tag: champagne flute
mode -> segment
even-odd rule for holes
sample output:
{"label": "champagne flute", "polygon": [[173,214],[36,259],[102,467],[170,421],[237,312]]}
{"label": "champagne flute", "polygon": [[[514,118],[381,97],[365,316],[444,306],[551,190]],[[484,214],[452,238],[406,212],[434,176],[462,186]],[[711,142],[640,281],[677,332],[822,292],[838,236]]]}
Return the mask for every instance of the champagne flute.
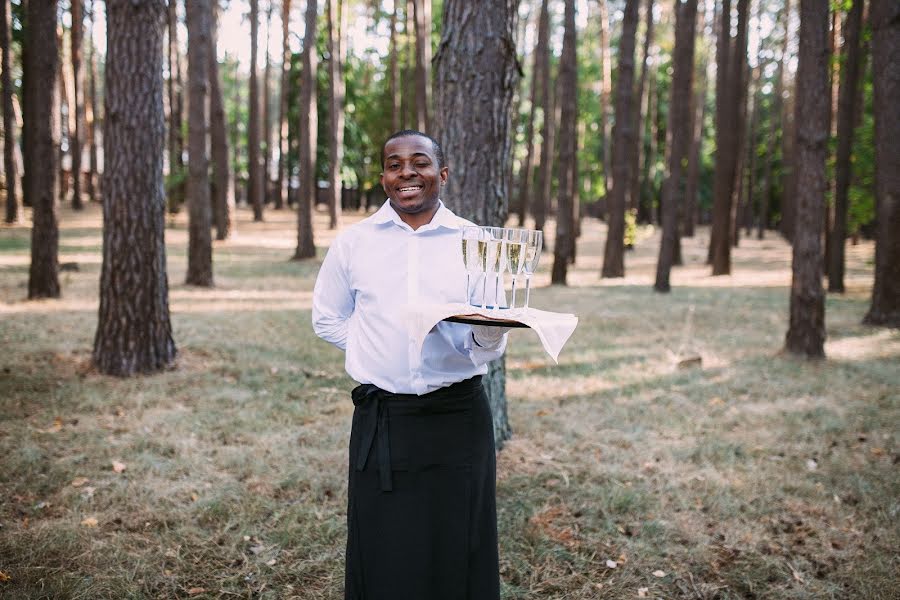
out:
{"label": "champagne flute", "polygon": [[510,309],[515,307],[516,288],[517,278],[523,271],[525,264],[527,238],[527,234],[526,230],[520,229],[505,229],[505,237],[507,246],[506,253],[509,271],[512,278],[512,291]]}
{"label": "champagne flute", "polygon": [[478,249],[481,232],[479,227],[475,226],[465,226],[461,231],[461,246],[463,259],[466,272],[466,303],[469,304],[471,296],[471,276],[482,272],[484,265],[483,260],[479,256]]}
{"label": "champagne flute", "polygon": [[526,233],[526,238],[524,270],[526,281],[526,296],[524,308],[527,312],[529,306],[530,292],[530,280],[538,265],[542,246],[542,231],[538,230],[528,230]]}
{"label": "champagne flute", "polygon": [[501,227],[491,227],[490,230],[493,240],[497,240],[497,255],[495,258],[495,287],[494,308],[497,309],[501,308],[500,292],[504,289],[503,282],[503,274],[507,267],[507,260],[506,253],[507,249],[506,234],[506,229]]}
{"label": "champagne flute", "polygon": [[[495,235],[497,228],[491,227],[482,227],[485,243],[485,279],[482,298],[482,308],[488,308],[487,299],[487,283],[490,277],[498,273],[498,270],[501,264],[502,239]],[[492,307],[496,309],[496,283],[495,285],[494,304]]]}

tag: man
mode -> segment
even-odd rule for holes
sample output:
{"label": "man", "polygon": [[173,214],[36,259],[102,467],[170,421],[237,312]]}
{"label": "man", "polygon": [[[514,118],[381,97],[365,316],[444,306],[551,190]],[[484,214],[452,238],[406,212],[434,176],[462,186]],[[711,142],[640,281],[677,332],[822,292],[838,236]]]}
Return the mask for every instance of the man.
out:
{"label": "man", "polygon": [[422,132],[406,130],[393,134],[383,145],[381,182],[389,200],[376,213],[341,233],[331,246],[318,275],[313,296],[312,320],[316,335],[346,351],[346,372],[361,384],[351,393],[355,408],[351,427],[345,589],[345,600],[496,600],[500,597],[495,498],[495,456],[492,420],[481,380],[488,362],[501,356],[506,346],[506,329],[441,322],[430,331],[418,353],[407,329],[407,307],[418,303],[465,302],[465,270],[461,259],[460,228],[471,223],[456,216],[439,199],[449,173],[439,143]]}

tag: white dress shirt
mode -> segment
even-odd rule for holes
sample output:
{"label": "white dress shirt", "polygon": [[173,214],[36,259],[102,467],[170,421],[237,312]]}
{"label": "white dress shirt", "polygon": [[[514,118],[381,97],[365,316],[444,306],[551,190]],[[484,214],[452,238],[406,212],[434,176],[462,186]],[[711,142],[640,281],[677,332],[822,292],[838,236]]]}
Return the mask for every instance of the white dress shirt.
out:
{"label": "white dress shirt", "polygon": [[[415,351],[413,339],[407,327],[407,306],[419,303],[465,302],[466,275],[461,255],[460,228],[472,223],[455,215],[441,203],[431,222],[413,231],[386,201],[377,212],[339,234],[328,251],[318,275],[313,293],[312,322],[317,336],[346,351],[345,370],[358,383],[370,383],[390,392],[421,395],[486,372],[488,362],[500,357],[505,349],[507,336],[479,336],[480,345],[474,342],[471,325],[440,322],[427,334],[420,353]],[[472,296],[477,298],[476,287],[481,282],[473,276]]]}

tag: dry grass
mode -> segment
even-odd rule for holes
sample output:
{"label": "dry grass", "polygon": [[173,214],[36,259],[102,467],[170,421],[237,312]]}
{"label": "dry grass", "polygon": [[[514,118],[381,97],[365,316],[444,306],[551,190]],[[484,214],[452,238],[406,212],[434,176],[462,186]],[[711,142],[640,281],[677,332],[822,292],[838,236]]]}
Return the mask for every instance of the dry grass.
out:
{"label": "dry grass", "polygon": [[[515,437],[500,454],[498,498],[504,598],[772,598],[898,598],[898,428],[900,333],[860,326],[871,282],[872,244],[848,248],[848,294],[827,298],[828,361],[809,363],[781,355],[790,277],[790,249],[778,239],[745,240],[735,254],[734,276],[710,278],[704,263],[705,236],[685,241],[686,266],[675,270],[671,295],[651,292],[657,236],[648,229],[627,261],[628,278],[598,280],[604,227],[588,220],[569,288],[548,287],[549,255],[537,279],[535,305],[577,313],[582,321],[556,367],[542,354],[535,335],[516,331],[508,355],[509,410]],[[290,263],[295,215],[270,212],[266,224],[251,224],[243,211],[236,238],[215,247],[216,289],[184,287],[186,235],[182,217],[167,232],[173,323],[180,354],[177,368],[159,375],[126,380],[99,376],[89,365],[100,265],[99,211],[62,217],[61,262],[79,262],[80,271],[63,273],[63,300],[26,302],[29,231],[24,227],[0,229],[0,454],[0,580],[1,598],[340,598],[342,586],[346,448],[351,406],[340,353],[314,338],[309,325],[310,296],[318,262]],[[702,356],[702,368],[678,369],[681,358]],[[319,227],[322,248],[334,237]]]}

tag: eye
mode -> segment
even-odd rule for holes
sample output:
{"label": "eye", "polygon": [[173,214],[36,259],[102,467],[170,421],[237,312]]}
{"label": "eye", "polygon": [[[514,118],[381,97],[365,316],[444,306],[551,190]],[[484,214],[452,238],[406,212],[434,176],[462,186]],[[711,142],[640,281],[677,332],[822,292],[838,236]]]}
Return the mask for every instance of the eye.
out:
{"label": "eye", "polygon": [[419,162],[415,164],[417,168],[425,168],[431,165],[427,162]]}
{"label": "eye", "polygon": [[390,163],[388,166],[389,169],[395,169],[399,167],[399,164],[397,163]]}

